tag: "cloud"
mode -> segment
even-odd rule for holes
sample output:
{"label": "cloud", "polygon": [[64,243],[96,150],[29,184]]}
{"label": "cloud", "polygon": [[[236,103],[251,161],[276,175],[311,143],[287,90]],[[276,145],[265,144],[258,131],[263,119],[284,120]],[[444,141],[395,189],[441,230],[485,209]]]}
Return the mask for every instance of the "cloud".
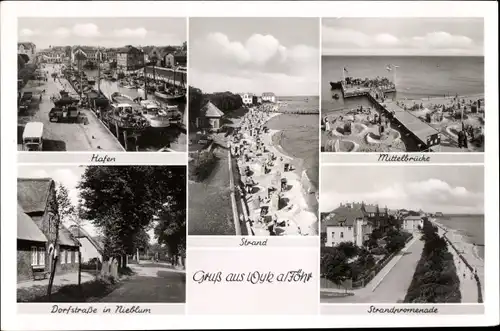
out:
{"label": "cloud", "polygon": [[88,23],[84,24],[75,24],[72,29],[72,33],[77,36],[82,37],[96,37],[100,36],[100,34],[99,27],[95,24],[91,23]]}
{"label": "cloud", "polygon": [[71,33],[72,32],[68,29],[64,27],[59,27],[53,31],[53,34],[60,38],[64,38],[68,37]]}
{"label": "cloud", "polygon": [[433,32],[429,33],[424,36],[416,36],[412,38],[413,41],[416,47],[424,48],[465,49],[472,47],[474,43],[472,39],[468,37],[459,35],[453,35],[447,32],[440,31],[438,32]]}
{"label": "cloud", "polygon": [[36,29],[32,30],[32,29],[25,28],[21,30],[19,34],[22,37],[29,37],[33,36],[38,35],[40,34],[40,30]]}
{"label": "cloud", "polygon": [[324,192],[320,195],[322,211],[330,211],[337,207],[341,202],[356,202],[375,203],[392,208],[402,208],[427,211],[432,212],[440,211],[446,213],[484,213],[484,198],[483,193],[473,192],[461,186],[452,186],[446,182],[439,179],[429,179],[424,181],[405,183],[397,183],[385,188],[375,191],[360,193],[344,193],[336,191]]}
{"label": "cloud", "polygon": [[474,40],[464,35],[454,35],[445,31],[440,31],[430,32],[424,35],[419,35],[400,37],[387,32],[374,34],[348,28],[327,26],[323,25],[322,30],[323,54],[357,54],[364,55],[385,53],[394,55],[409,54],[435,55],[442,54],[463,54],[482,53],[481,50]]}
{"label": "cloud", "polygon": [[148,32],[145,28],[141,27],[140,28],[132,29],[129,28],[117,29],[113,31],[114,36],[118,37],[119,38],[145,38],[148,33]]}
{"label": "cloud", "polygon": [[190,49],[190,80],[191,84],[207,92],[224,91],[228,90],[235,92],[245,91],[257,93],[264,91],[273,91],[278,94],[285,95],[305,94],[314,95],[318,94],[319,48],[303,45],[297,45],[285,46],[273,35],[254,34],[243,40],[230,40],[226,34],[219,32],[210,32],[205,37],[192,41]]}

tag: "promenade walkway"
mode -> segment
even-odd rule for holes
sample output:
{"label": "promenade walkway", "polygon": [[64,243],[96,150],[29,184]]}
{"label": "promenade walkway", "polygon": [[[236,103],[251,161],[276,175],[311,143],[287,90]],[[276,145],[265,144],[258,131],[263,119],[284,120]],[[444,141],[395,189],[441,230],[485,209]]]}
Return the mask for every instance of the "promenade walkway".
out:
{"label": "promenade walkway", "polygon": [[406,245],[364,288],[347,291],[355,294],[350,296],[340,297],[336,294],[342,290],[333,290],[321,289],[321,303],[397,303],[403,301],[413,278],[414,273],[422,252],[424,244],[421,238],[420,234],[414,234],[414,238],[406,244]]}

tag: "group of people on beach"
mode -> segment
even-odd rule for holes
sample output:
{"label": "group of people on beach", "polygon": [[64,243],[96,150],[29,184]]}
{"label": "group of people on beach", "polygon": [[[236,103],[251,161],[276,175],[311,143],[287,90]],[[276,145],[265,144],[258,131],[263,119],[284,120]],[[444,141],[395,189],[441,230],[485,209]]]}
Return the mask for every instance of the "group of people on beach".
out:
{"label": "group of people on beach", "polygon": [[[279,208],[280,202],[282,198],[281,193],[286,185],[286,179],[282,178],[279,170],[274,174],[269,173],[280,164],[284,164],[284,159],[275,155],[269,148],[260,136],[269,132],[265,124],[269,117],[268,113],[274,109],[268,105],[264,104],[252,109],[241,119],[240,126],[233,133],[229,145],[230,150],[233,157],[237,158],[240,169],[240,182],[237,188],[242,200],[248,204],[249,215],[240,215],[240,219],[248,223],[252,230],[259,231],[263,231],[272,236],[277,235],[281,232],[277,228],[290,227],[290,220],[280,219],[276,213]],[[261,164],[261,175],[276,175],[280,177],[280,182],[271,184],[262,191],[258,190],[255,193],[253,189],[257,184],[253,177],[254,173],[250,164]],[[287,171],[292,169],[291,165],[287,164]],[[300,235],[300,227],[298,231]]]}

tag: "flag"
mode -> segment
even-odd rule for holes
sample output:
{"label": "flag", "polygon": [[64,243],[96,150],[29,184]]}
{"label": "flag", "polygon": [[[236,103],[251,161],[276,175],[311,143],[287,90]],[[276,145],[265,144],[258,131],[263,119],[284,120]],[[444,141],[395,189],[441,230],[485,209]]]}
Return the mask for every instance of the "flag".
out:
{"label": "flag", "polygon": [[387,65],[386,68],[387,71],[392,71],[391,65]]}
{"label": "flag", "polygon": [[344,66],[343,71],[348,74],[348,71],[346,67],[345,68]]}

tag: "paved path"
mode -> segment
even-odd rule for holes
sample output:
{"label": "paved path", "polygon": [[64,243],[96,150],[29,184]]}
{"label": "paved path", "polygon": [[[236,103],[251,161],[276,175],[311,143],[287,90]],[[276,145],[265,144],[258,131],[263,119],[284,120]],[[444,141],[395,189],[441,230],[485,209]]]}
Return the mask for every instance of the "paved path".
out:
{"label": "paved path", "polygon": [[355,294],[352,296],[340,297],[331,292],[322,290],[321,295],[321,303],[395,303],[402,302],[411,283],[417,264],[420,259],[424,244],[419,234],[415,234],[413,239],[402,249],[400,253],[391,260],[377,275],[373,280],[362,289],[350,291]]}
{"label": "paved path", "polygon": [[[58,286],[73,285],[78,284],[78,272],[74,272],[62,274],[57,274],[57,270],[55,275],[54,280],[53,286]],[[47,286],[49,282],[49,276],[45,279],[41,280],[32,280],[20,282],[17,285],[17,289],[23,289],[32,287],[37,286]],[[95,276],[93,274],[82,271],[81,276],[81,283],[84,283],[95,280]]]}
{"label": "paved path", "polygon": [[[54,65],[48,65],[42,70],[48,70],[48,81],[36,89],[40,91],[45,89],[46,93],[42,95],[42,99],[38,106],[33,104],[30,110],[20,113],[18,119],[18,150],[22,150],[22,132],[26,123],[32,121],[42,122],[44,125],[44,145],[43,149],[49,151],[123,151],[124,149],[115,138],[99,120],[88,111],[84,110],[81,112],[86,115],[88,119],[88,124],[78,123],[57,123],[49,121],[49,112],[55,106],[50,99],[53,94],[58,94],[63,87],[68,91],[73,92],[73,89],[65,79],[55,81],[51,76],[52,72],[57,72]],[[40,97],[37,94],[35,98]]]}
{"label": "paved path", "polygon": [[185,272],[174,269],[161,264],[148,263],[144,263],[140,265],[128,265],[136,274],[125,280],[121,286],[99,301],[102,302],[116,302],[129,303],[152,302],[175,303],[181,303],[185,302],[185,285],[186,279]]}

